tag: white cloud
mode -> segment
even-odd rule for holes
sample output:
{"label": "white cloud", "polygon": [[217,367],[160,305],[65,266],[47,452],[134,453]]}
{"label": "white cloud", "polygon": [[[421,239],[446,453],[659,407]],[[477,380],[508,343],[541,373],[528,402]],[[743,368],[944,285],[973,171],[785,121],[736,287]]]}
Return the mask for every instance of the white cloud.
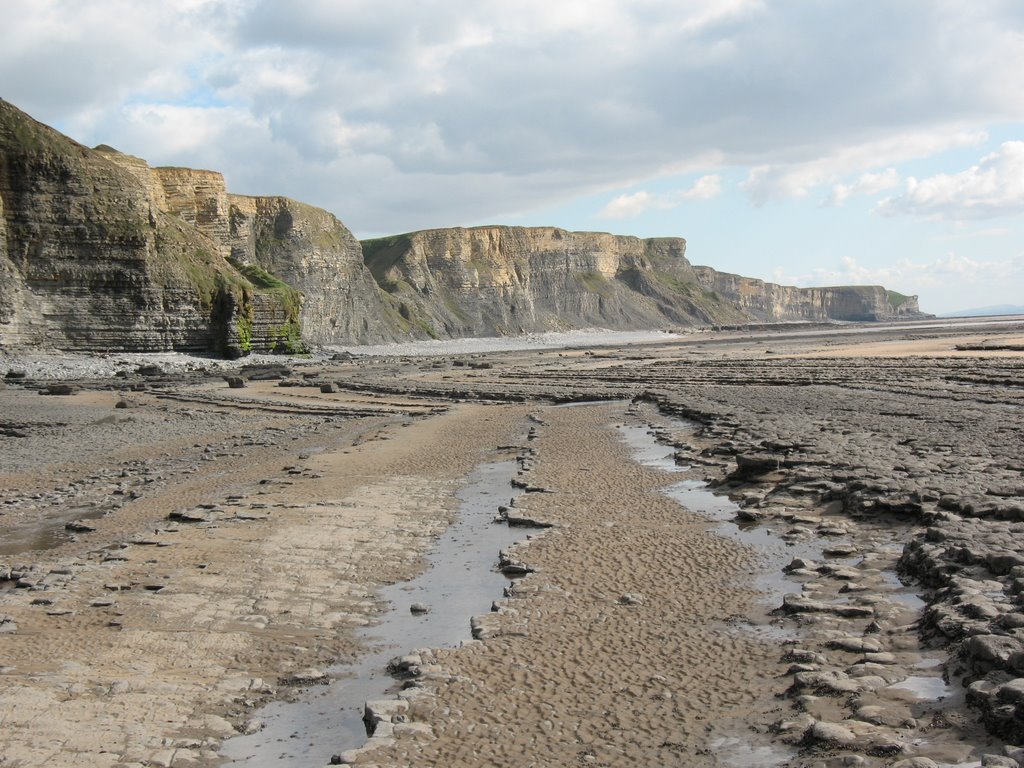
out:
{"label": "white cloud", "polygon": [[234,12],[233,2],[210,2],[148,3],[135,0],[105,0],[83,3],[72,0],[35,0],[31,3],[3,3],[4,24],[0,26],[0,80],[4,85],[4,97],[47,122],[73,122],[79,110],[102,110],[109,118],[117,114],[127,101],[154,98],[159,101],[178,101],[194,89],[196,73],[228,48],[219,32]]}
{"label": "white cloud", "polygon": [[[839,147],[811,160],[759,165],[752,168],[740,188],[746,192],[755,205],[762,205],[773,200],[804,197],[816,188],[863,169],[896,164],[915,159],[925,158],[951,149],[979,144],[987,139],[985,131],[957,130],[901,132],[881,138]],[[886,171],[881,174],[866,174],[865,188],[887,183]]]}
{"label": "white cloud", "polygon": [[635,193],[619,195],[602,208],[598,215],[601,218],[615,219],[636,217],[656,205],[656,198],[646,191],[639,191]]}
{"label": "white cloud", "polygon": [[[757,205],[779,197],[806,196],[822,185],[857,188],[859,176],[977,140],[984,125],[1024,119],[1024,5],[1010,2],[964,3],[953,0],[908,0],[900,3],[686,0],[670,3],[623,0],[451,0],[446,3],[393,0],[386,14],[371,0],[311,0],[289,5],[271,0],[190,0],[156,4],[142,0],[38,0],[7,4],[0,32],[0,78],[9,101],[88,144],[105,142],[158,163],[210,165],[247,184],[246,192],[285,192],[332,210],[357,231],[383,232],[476,221],[662,177],[675,168],[750,168],[744,189]],[[621,201],[622,211],[680,202],[655,196]],[[148,136],[140,129],[161,115],[165,128]],[[699,164],[706,157],[720,158],[720,166]]]}
{"label": "white cloud", "polygon": [[684,201],[708,200],[718,197],[721,193],[721,177],[716,174],[703,176],[695,182],[693,186],[689,189],[679,193],[678,199]]}
{"label": "white cloud", "polygon": [[997,151],[982,158],[979,163],[960,173],[950,174],[943,173],[921,180],[912,177],[907,179],[905,193],[887,198],[878,204],[877,209],[881,214],[889,216],[906,214],[928,218],[956,221],[1018,215],[1024,212],[1024,141],[1007,141]]}
{"label": "white cloud", "polygon": [[[819,268],[800,274],[787,274],[785,270],[776,270],[772,277],[772,281],[797,286],[858,285],[880,285],[897,290],[904,289],[925,292],[931,289],[948,288],[962,290],[971,285],[986,285],[1015,292],[1024,278],[1024,253],[1001,259],[987,259],[975,258],[950,251],[929,261],[917,261],[905,258],[882,266],[867,266],[850,256],[842,257],[833,268]],[[989,300],[989,304],[998,302]]]}
{"label": "white cloud", "polygon": [[[157,104],[153,105],[136,105],[125,109],[121,116],[123,122],[121,136],[131,145],[144,142],[157,141],[163,148],[163,156],[170,157],[188,155],[195,157],[208,157],[215,162],[217,153],[213,149],[223,142],[237,139],[240,133],[264,133],[265,127],[244,110],[228,107],[206,108]],[[205,166],[215,170],[224,170],[215,166]],[[124,151],[126,147],[116,146]]]}
{"label": "white cloud", "polygon": [[651,210],[669,210],[677,207],[684,202],[709,200],[718,197],[721,193],[721,178],[716,173],[700,177],[690,188],[661,194],[654,194],[644,191],[620,195],[604,206],[598,214],[599,218],[611,219],[632,218]]}
{"label": "white cloud", "polygon": [[891,189],[899,185],[901,180],[899,173],[893,168],[889,168],[884,171],[877,173],[867,173],[863,174],[851,184],[838,184],[834,185],[830,194],[822,204],[829,206],[842,206],[851,197],[861,195],[874,195],[886,190]]}

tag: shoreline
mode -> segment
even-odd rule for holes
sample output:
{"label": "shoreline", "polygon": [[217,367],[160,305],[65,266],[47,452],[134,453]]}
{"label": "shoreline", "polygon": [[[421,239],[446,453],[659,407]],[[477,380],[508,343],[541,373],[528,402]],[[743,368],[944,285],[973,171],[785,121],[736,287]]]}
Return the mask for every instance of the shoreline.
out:
{"label": "shoreline", "polygon": [[[605,348],[679,346],[711,346],[725,344],[746,344],[758,339],[788,341],[806,339],[811,342],[820,337],[851,341],[847,336],[882,336],[917,331],[948,337],[947,329],[962,329],[971,339],[982,329],[1002,335],[1009,331],[1019,338],[1024,332],[1024,316],[1010,315],[865,323],[783,323],[719,328],[711,327],[640,331],[616,331],[594,329],[503,337],[465,338],[371,345],[329,345],[301,357],[267,354],[254,354],[233,360],[224,358],[175,352],[137,352],[71,353],[54,350],[25,351],[0,347],[0,368],[24,371],[28,378],[43,381],[53,380],[126,377],[143,365],[157,365],[172,374],[194,373],[203,374],[233,372],[248,366],[283,366],[309,364],[331,365],[339,354],[365,360],[377,358],[430,357],[535,352],[575,352]],[[954,344],[948,352],[985,353],[986,349],[956,350]]]}

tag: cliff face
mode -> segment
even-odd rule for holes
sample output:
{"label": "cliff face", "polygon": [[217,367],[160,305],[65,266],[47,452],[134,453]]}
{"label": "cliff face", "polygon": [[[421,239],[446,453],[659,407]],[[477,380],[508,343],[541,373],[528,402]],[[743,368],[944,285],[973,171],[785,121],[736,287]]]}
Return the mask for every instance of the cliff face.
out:
{"label": "cliff face", "polygon": [[[396,338],[393,324],[388,320],[387,303],[364,266],[359,242],[335,216],[324,210],[280,196],[245,196],[228,193],[223,175],[213,171],[168,167],[150,168],[142,160],[111,151],[109,159],[132,170],[150,189],[154,205],[188,223],[208,239],[218,255],[235,267],[258,267],[303,294],[294,321],[305,342],[314,344],[374,342]],[[254,321],[267,327],[270,335],[276,326],[257,312]],[[272,340],[259,346],[273,346]]]}
{"label": "cliff face", "polygon": [[363,242],[365,262],[380,285],[396,301],[404,329],[437,337],[500,335],[594,327],[618,329],[650,329],[672,324],[738,322],[750,319],[747,313],[703,289],[685,255],[685,240],[673,238],[643,240],[603,233],[571,232],[555,228],[483,227],[434,230]]}
{"label": "cliff face", "polygon": [[850,286],[799,288],[768,283],[757,279],[719,272],[709,267],[697,266],[693,268],[702,287],[719,295],[755,319],[762,322],[839,320],[844,321],[878,321],[927,317],[919,309],[917,296],[905,296],[878,286]]}
{"label": "cliff face", "polygon": [[0,344],[12,347],[38,346],[74,350],[211,351],[234,355],[250,351],[296,350],[305,342],[388,340],[395,336],[387,320],[387,302],[363,265],[359,242],[327,212],[282,198],[245,198],[228,194],[221,173],[183,168],[151,168],[142,160],[103,146],[90,151],[0,100]]}
{"label": "cliff face", "polygon": [[678,238],[641,239],[598,233],[569,232],[553,228],[482,227],[424,231],[363,242],[364,258],[378,284],[395,299],[406,328],[439,337],[520,333],[588,327],[639,329],[679,325],[810,320],[879,320],[918,315],[916,297],[901,297],[895,306],[889,302],[892,294],[877,286],[802,289],[777,285],[693,265],[685,257],[686,242]]}
{"label": "cliff face", "polygon": [[364,265],[360,243],[335,216],[321,209],[281,197],[250,197],[228,194],[228,252],[234,263],[258,266],[299,290],[304,296],[301,312],[303,338],[314,344],[347,343],[367,343],[398,338],[388,309],[389,303]]}
{"label": "cliff face", "polygon": [[207,349],[214,345],[215,296],[211,293],[201,299],[195,282],[216,283],[219,266],[212,258],[209,243],[169,216],[153,208],[148,192],[129,172],[0,102],[0,232],[0,272],[3,284],[0,295],[0,331],[5,345],[57,347],[71,349]]}
{"label": "cliff face", "polygon": [[89,150],[0,100],[0,346],[85,350],[167,350],[212,351],[235,355],[250,351],[294,351],[306,344],[354,344],[429,337],[447,338],[586,328],[636,329],[759,321],[888,319],[919,316],[915,297],[902,296],[879,287],[791,288],[693,266],[685,257],[686,242],[677,238],[646,239],[545,228],[489,227],[431,230],[359,243],[337,218],[323,210],[281,197],[247,197],[229,193],[220,172],[182,168],[152,168],[143,160],[104,146]]}

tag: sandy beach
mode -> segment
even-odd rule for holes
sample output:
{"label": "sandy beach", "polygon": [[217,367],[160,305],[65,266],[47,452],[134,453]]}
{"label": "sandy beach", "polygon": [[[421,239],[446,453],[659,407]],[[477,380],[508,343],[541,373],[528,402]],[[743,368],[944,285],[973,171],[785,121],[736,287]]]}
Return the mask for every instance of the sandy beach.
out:
{"label": "sandy beach", "polygon": [[[379,766],[624,765],[755,766],[1011,765],[1024,734],[1013,693],[1024,652],[1019,582],[1024,578],[1021,431],[1021,325],[1006,323],[792,334],[777,330],[719,332],[620,346],[294,361],[241,372],[247,386],[230,389],[219,368],[59,376],[73,393],[40,396],[55,381],[30,360],[5,359],[10,375],[0,393],[0,702],[0,762],[14,766],[189,766],[225,764],[225,740],[260,728],[264,703],[305,697],[367,651],[358,631],[384,612],[379,589],[423,571],[425,555],[459,510],[459,494],[476,466],[515,458],[518,497],[494,513],[530,527],[528,539],[502,555],[509,586],[473,618],[461,647],[427,649],[411,635],[391,693],[367,707],[372,738],[358,745],[321,733],[323,759]],[[290,758],[264,755],[261,764],[291,765]]]}

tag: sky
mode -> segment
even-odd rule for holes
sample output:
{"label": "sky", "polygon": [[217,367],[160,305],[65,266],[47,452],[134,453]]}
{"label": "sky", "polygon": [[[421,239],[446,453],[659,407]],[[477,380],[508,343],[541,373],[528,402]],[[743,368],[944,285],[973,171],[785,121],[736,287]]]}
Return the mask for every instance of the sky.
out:
{"label": "sky", "polygon": [[687,238],[690,262],[792,285],[878,284],[919,297],[923,310],[937,313],[998,304],[1024,304],[1024,3],[1019,0],[358,0],[88,0],[0,0],[0,97],[89,147],[102,143],[159,164],[221,170],[231,192],[288,196],[328,209],[361,238],[436,227],[508,224]]}

